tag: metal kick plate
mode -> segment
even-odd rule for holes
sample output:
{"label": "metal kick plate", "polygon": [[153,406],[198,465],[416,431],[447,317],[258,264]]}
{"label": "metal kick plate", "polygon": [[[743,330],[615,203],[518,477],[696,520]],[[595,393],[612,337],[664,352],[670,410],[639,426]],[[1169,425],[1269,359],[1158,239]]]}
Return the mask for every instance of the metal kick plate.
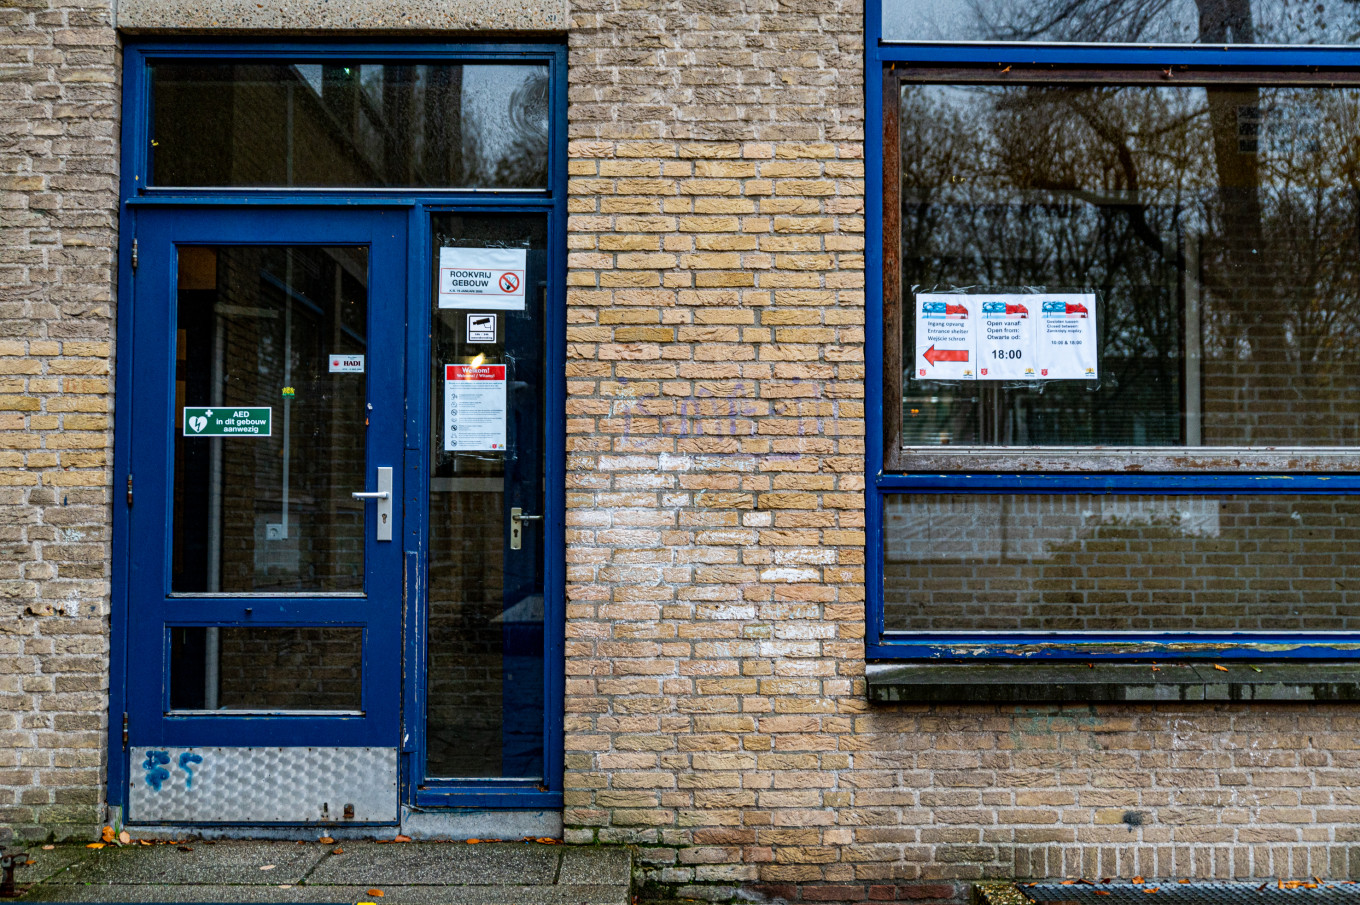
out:
{"label": "metal kick plate", "polygon": [[130,750],[129,823],[297,823],[398,822],[398,760],[396,748],[354,747],[212,747],[166,748],[133,745]]}

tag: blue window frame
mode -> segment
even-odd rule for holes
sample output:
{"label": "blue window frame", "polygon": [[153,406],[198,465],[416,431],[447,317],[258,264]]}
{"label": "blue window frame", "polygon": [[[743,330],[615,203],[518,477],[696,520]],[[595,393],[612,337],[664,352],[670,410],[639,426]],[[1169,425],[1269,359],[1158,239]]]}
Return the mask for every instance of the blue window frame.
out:
{"label": "blue window frame", "polygon": [[[273,215],[344,223],[346,210],[400,221],[385,241],[409,237],[406,255],[388,256],[385,273],[408,287],[409,308],[403,330],[405,409],[397,419],[398,433],[383,441],[398,448],[398,465],[416,474],[430,475],[429,425],[431,421],[429,333],[425,325],[433,292],[429,264],[436,254],[429,226],[432,217],[446,212],[543,215],[547,222],[546,372],[544,478],[550,516],[543,524],[544,575],[543,778],[530,781],[424,781],[425,683],[408,678],[426,670],[424,610],[408,604],[400,617],[401,661],[375,665],[375,670],[406,674],[401,701],[363,703],[389,726],[401,757],[401,803],[418,807],[561,808],[563,772],[564,530],[562,524],[565,420],[564,388],[566,203],[566,47],[559,44],[295,41],[287,43],[156,41],[131,43],[124,50],[119,270],[119,353],[129,360],[135,349],[135,279],[139,279],[136,240],[139,218],[151,224],[180,212],[191,219],[203,211],[238,211],[243,222],[253,216],[266,223]],[[533,63],[549,72],[547,175],[542,187],[516,188],[182,187],[149,185],[152,110],[151,65],[157,61],[257,62],[288,60],[435,63]],[[141,565],[154,594],[161,594],[168,566],[137,561],[128,507],[132,505],[131,464],[139,439],[133,432],[133,367],[118,367],[116,391],[121,402],[115,437],[114,470],[129,480],[128,505],[114,506],[110,713],[144,712],[146,720],[163,720],[166,706],[140,688],[130,657],[141,643],[130,629],[131,601],[138,592],[133,565]],[[415,602],[426,588],[427,484],[398,479],[397,488],[405,487],[405,518],[397,535],[406,599]],[[109,783],[114,803],[127,792],[127,722],[110,719]],[[309,718],[300,714],[272,744],[357,744],[342,726],[335,739],[306,734]],[[211,734],[184,743],[230,744],[232,717],[215,716],[204,725]],[[274,620],[269,624],[307,626],[323,621],[345,624],[343,614],[327,621],[301,614]],[[163,475],[152,479],[153,494],[165,497]],[[402,400],[401,387],[382,387],[386,396]]]}
{"label": "blue window frame", "polygon": [[[929,43],[884,41],[881,0],[866,9],[867,299],[867,555],[866,656],[871,660],[987,660],[1046,659],[1117,660],[1197,658],[1340,659],[1360,656],[1360,634],[1332,622],[1318,628],[1185,630],[982,627],[932,629],[919,620],[889,619],[892,604],[885,599],[889,509],[898,500],[989,499],[1033,505],[1041,498],[1196,498],[1228,501],[1343,497],[1360,493],[1360,449],[1290,450],[1259,448],[1152,450],[1026,449],[1024,455],[1000,445],[962,450],[905,448],[885,430],[886,407],[899,405],[900,388],[887,365],[902,313],[886,270],[897,258],[884,242],[901,210],[888,210],[897,173],[884,152],[886,137],[898,128],[887,120],[897,101],[888,95],[899,73],[909,70],[922,81],[938,85],[995,81],[1013,68],[1056,73],[1116,72],[1156,71],[1172,82],[1183,72],[1195,72],[1209,82],[1226,72],[1250,72],[1264,79],[1293,75],[1305,81],[1321,70],[1350,85],[1360,70],[1360,51],[1335,47]],[[962,594],[967,582],[961,572],[956,585]]]}

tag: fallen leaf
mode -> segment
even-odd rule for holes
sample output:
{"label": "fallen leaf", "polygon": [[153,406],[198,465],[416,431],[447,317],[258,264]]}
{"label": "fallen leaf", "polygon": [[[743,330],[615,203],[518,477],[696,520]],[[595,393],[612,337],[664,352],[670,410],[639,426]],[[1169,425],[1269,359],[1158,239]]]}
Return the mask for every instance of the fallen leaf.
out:
{"label": "fallen leaf", "polygon": [[31,866],[37,863],[36,862],[35,860],[26,860],[24,863],[25,866]]}
{"label": "fallen leaf", "polygon": [[476,838],[473,838],[465,840],[467,844],[479,844],[482,840]]}
{"label": "fallen leaf", "polygon": [[1218,671],[1229,671],[1227,667],[1219,664],[1214,664],[1213,668]]}
{"label": "fallen leaf", "polygon": [[48,844],[50,845],[43,845],[42,850],[50,851],[55,849],[55,845]]}
{"label": "fallen leaf", "polygon": [[536,841],[543,844],[560,844],[560,840],[555,839],[550,837],[540,837],[536,839]]}
{"label": "fallen leaf", "polygon": [[274,869],[276,865],[272,864],[268,864],[266,865],[262,866],[258,869],[262,871],[270,870]]}
{"label": "fallen leaf", "polygon": [[141,846],[151,846],[154,844],[148,840],[137,840]]}
{"label": "fallen leaf", "polygon": [[110,843],[114,841],[115,835],[114,831],[111,826],[104,826],[102,832],[101,837],[103,842]]}
{"label": "fallen leaf", "polygon": [[1262,672],[1262,670],[1258,667],[1254,665],[1249,665],[1249,667],[1254,671],[1258,673]]}
{"label": "fallen leaf", "polygon": [[1095,893],[1096,895],[1105,896],[1109,896],[1113,894],[1110,891],[1106,890],[1096,890]]}
{"label": "fallen leaf", "polygon": [[335,840],[331,837],[327,836],[324,836],[319,839],[319,843],[326,844],[333,844]]}
{"label": "fallen leaf", "polygon": [[333,849],[331,853],[334,854],[343,854],[344,852],[343,847],[338,847]]}
{"label": "fallen leaf", "polygon": [[1184,884],[1189,884],[1191,881],[1188,879],[1181,879],[1177,881],[1179,882],[1177,883]]}
{"label": "fallen leaf", "polygon": [[1072,879],[1068,879],[1061,881],[1061,885],[1074,885],[1077,881]]}
{"label": "fallen leaf", "polygon": [[368,889],[365,894],[380,898],[381,898],[385,895],[383,891],[379,889],[373,888],[375,889]]}
{"label": "fallen leaf", "polygon": [[1142,890],[1146,894],[1150,894],[1157,893],[1160,889],[1157,887],[1149,887]]}
{"label": "fallen leaf", "polygon": [[105,843],[99,842],[95,843],[91,843],[87,845],[87,848],[96,849],[101,849],[105,847]]}
{"label": "fallen leaf", "polygon": [[1268,881],[1264,883],[1257,887],[1257,892],[1263,891],[1267,888],[1268,884]]}
{"label": "fallen leaf", "polygon": [[130,844],[132,840],[130,834],[125,830],[118,834],[118,840],[122,845]]}
{"label": "fallen leaf", "polygon": [[394,842],[402,843],[411,842],[411,838],[408,836],[400,834],[394,837]]}
{"label": "fallen leaf", "polygon": [[1132,878],[1131,882],[1135,884],[1141,884],[1144,882],[1144,878],[1141,876],[1136,876]]}
{"label": "fallen leaf", "polygon": [[1103,884],[1109,884],[1113,881],[1113,877],[1105,877],[1107,878],[1102,878],[1100,882]]}

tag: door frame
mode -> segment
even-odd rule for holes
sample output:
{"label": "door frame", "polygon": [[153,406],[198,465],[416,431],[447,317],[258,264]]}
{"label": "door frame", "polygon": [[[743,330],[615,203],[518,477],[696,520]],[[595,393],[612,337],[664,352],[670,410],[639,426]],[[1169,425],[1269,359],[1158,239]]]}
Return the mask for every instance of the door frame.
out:
{"label": "door frame", "polygon": [[[431,213],[541,213],[547,216],[549,237],[546,330],[545,468],[544,575],[545,636],[544,779],[541,783],[478,781],[445,782],[419,789],[424,735],[424,681],[428,505],[427,480],[404,480],[404,511],[399,521],[403,587],[403,683],[398,744],[402,807],[553,810],[562,808],[565,618],[566,194],[567,51],[564,44],[365,42],[325,40],[209,42],[181,41],[131,41],[124,49],[116,351],[124,366],[116,368],[113,460],[108,791],[108,804],[126,809],[130,751],[127,745],[127,717],[135,676],[131,676],[129,618],[131,542],[126,485],[130,475],[133,413],[137,403],[131,363],[139,341],[133,328],[138,274],[137,222],[140,211],[169,207],[353,208],[357,206],[405,209],[407,235],[405,404],[402,471],[407,475],[428,474],[430,420],[428,319],[433,295]],[[356,61],[461,62],[538,62],[548,67],[550,79],[548,184],[546,190],[256,189],[148,188],[149,61],[165,59],[209,59],[227,61],[280,59],[321,61],[338,57]]]}

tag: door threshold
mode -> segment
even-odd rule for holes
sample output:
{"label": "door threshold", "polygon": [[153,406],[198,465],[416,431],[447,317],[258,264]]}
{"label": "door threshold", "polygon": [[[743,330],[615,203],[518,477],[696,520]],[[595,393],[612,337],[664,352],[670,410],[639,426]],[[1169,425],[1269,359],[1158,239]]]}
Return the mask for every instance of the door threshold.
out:
{"label": "door threshold", "polygon": [[[403,805],[400,825],[326,825],[320,824],[260,825],[190,824],[176,825],[131,823],[126,825],[137,838],[152,841],[182,840],[192,837],[204,840],[234,840],[315,841],[322,836],[337,840],[391,840],[399,834],[416,841],[464,841],[472,838],[487,841],[518,841],[528,838],[562,839],[563,829],[562,813],[558,810],[512,810],[461,808],[416,810]],[[114,813],[114,822],[122,815]]]}
{"label": "door threshold", "polygon": [[464,840],[469,839],[518,841],[528,837],[561,839],[563,831],[562,811],[553,809],[527,810],[479,809],[474,808],[418,809],[403,806],[401,816],[401,833],[415,840],[431,840],[435,839]]}

